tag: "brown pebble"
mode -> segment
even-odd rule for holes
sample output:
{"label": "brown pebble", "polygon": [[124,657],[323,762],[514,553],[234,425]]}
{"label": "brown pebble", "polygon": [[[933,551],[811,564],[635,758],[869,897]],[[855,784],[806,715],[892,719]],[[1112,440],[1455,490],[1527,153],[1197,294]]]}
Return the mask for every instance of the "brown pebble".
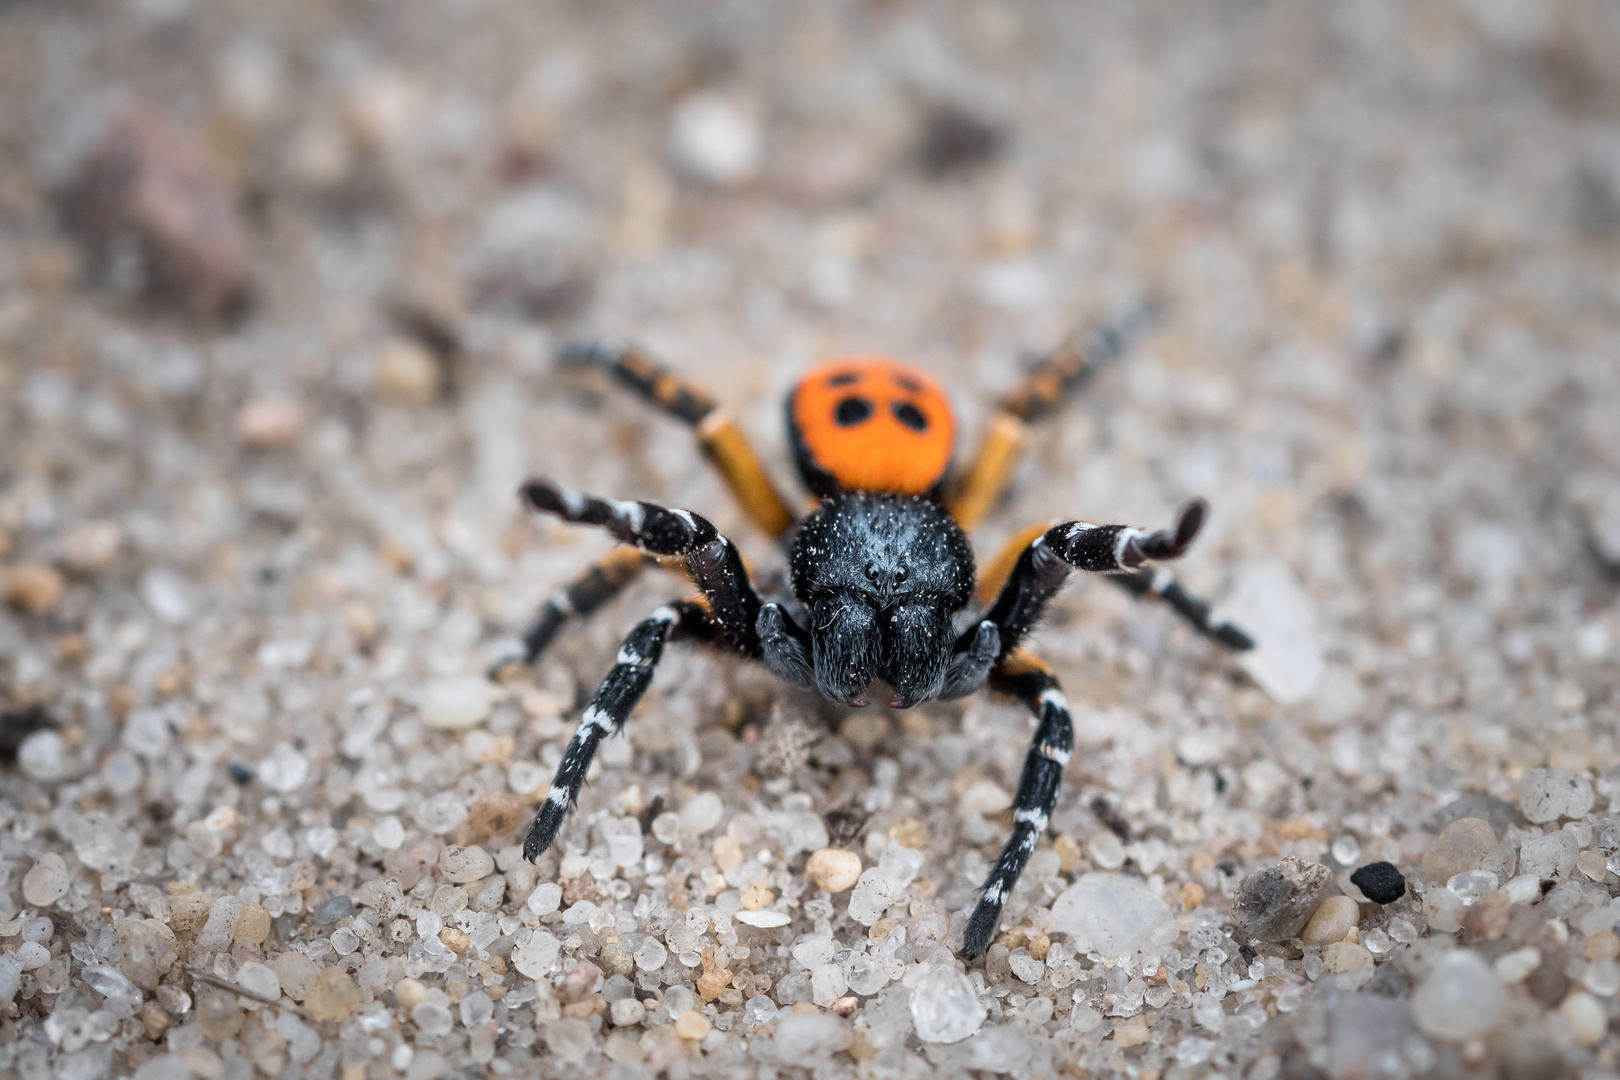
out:
{"label": "brown pebble", "polygon": [[902,847],[920,851],[926,850],[929,838],[927,826],[922,822],[914,818],[903,818],[889,828],[889,838]]}
{"label": "brown pebble", "polygon": [[[601,898],[592,878],[586,875],[563,882],[563,906],[566,907],[581,901],[589,901],[594,902]],[[675,898],[671,897],[671,902],[680,910],[684,910],[683,906],[675,904]]]}
{"label": "brown pebble", "polygon": [[69,529],[63,534],[60,545],[60,562],[71,572],[87,576],[102,572],[110,567],[122,543],[122,531],[116,523],[109,521],[94,521],[80,524]]}
{"label": "brown pebble", "polygon": [[436,358],[425,346],[411,339],[402,338],[385,344],[376,354],[373,364],[373,379],[379,395],[387,399],[408,404],[425,404],[431,402],[439,392],[442,376],[441,366]]}
{"label": "brown pebble", "polygon": [[470,936],[467,932],[451,927],[443,927],[438,936],[440,941],[445,947],[458,954],[466,951],[470,946]]}
{"label": "brown pebble", "polygon": [[529,815],[522,799],[513,792],[498,792],[484,795],[474,802],[469,811],[468,822],[475,836],[481,839],[504,835],[525,824]]}
{"label": "brown pebble", "polygon": [[322,970],[305,997],[304,1004],[312,1019],[319,1021],[342,1021],[360,1004],[359,991],[350,975],[340,967],[329,967]]}
{"label": "brown pebble", "polygon": [[696,986],[704,1001],[709,1002],[715,1000],[729,986],[735,974],[728,968],[716,968],[708,971],[696,980]]}
{"label": "brown pebble", "polygon": [[249,901],[243,903],[234,931],[234,938],[245,939],[262,944],[269,932],[270,920],[267,911],[260,904]]}
{"label": "brown pebble", "polygon": [[20,610],[35,615],[47,614],[58,606],[65,592],[65,580],[59,572],[47,565],[35,563],[23,563],[11,569],[5,576],[3,590],[5,602]]}
{"label": "brown pebble", "polygon": [[572,1003],[581,1000],[596,990],[602,978],[602,972],[598,966],[588,960],[579,960],[563,978],[556,988],[557,998],[565,1003]]}
{"label": "brown pebble", "polygon": [[161,1039],[170,1025],[169,1018],[162,1008],[154,1001],[149,1001],[142,1008],[139,1017],[148,1038],[153,1041]]}
{"label": "brown pebble", "polygon": [[1077,840],[1070,835],[1064,834],[1057,837],[1052,848],[1059,858],[1059,868],[1061,872],[1068,873],[1074,870],[1079,864],[1081,857],[1081,849]]}
{"label": "brown pebble", "polygon": [[297,402],[280,398],[268,398],[248,403],[238,411],[235,422],[238,439],[248,448],[264,450],[280,448],[293,442],[301,431],[304,421],[304,411]]}
{"label": "brown pebble", "polygon": [[607,1010],[607,1004],[604,996],[599,993],[594,993],[579,1001],[563,1006],[561,1011],[563,1016],[570,1018],[583,1019],[593,1016],[604,1014]]}
{"label": "brown pebble", "polygon": [[132,105],[123,109],[87,158],[69,200],[69,216],[84,237],[93,260],[105,264],[119,253],[134,249],[140,291],[200,319],[213,319],[240,307],[248,292],[254,254],[251,236],[222,178],[197,143],[150,109]]}
{"label": "brown pebble", "polygon": [[1051,943],[1050,938],[1045,934],[1038,934],[1028,938],[1027,947],[1030,956],[1035,960],[1044,961],[1049,951]]}
{"label": "brown pebble", "polygon": [[674,1026],[676,1035],[683,1040],[690,1041],[699,1041],[705,1038],[712,1029],[712,1024],[704,1014],[695,1010],[689,1010],[677,1017]]}
{"label": "brown pebble", "polygon": [[209,894],[201,892],[186,892],[171,897],[169,925],[177,933],[181,933],[200,930],[207,920],[212,907],[213,899]]}
{"label": "brown pebble", "polygon": [[1196,908],[1203,903],[1206,894],[1203,886],[1196,882],[1184,882],[1178,895],[1183,908],[1190,910]]}
{"label": "brown pebble", "polygon": [[775,898],[774,894],[760,882],[754,882],[742,894],[740,903],[744,909],[750,911],[758,911],[763,909],[771,903]]}
{"label": "brown pebble", "polygon": [[859,1006],[859,998],[853,995],[846,995],[835,1000],[830,1007],[829,1011],[841,1017],[849,1017]]}
{"label": "brown pebble", "polygon": [[195,1004],[195,1013],[198,1025],[204,1036],[216,1042],[221,1042],[233,1038],[241,1029],[244,1019],[243,1009],[238,1005],[236,995],[223,991],[210,988],[198,991]]}
{"label": "brown pebble", "polygon": [[852,888],[859,878],[862,868],[860,857],[856,852],[840,849],[822,849],[812,854],[807,861],[805,871],[806,880],[815,887],[835,894]]}
{"label": "brown pebble", "polygon": [[1506,933],[1513,914],[1512,900],[1505,890],[1497,889],[1480,897],[1475,903],[1465,909],[1460,921],[1463,927],[1489,941],[1499,941]]}

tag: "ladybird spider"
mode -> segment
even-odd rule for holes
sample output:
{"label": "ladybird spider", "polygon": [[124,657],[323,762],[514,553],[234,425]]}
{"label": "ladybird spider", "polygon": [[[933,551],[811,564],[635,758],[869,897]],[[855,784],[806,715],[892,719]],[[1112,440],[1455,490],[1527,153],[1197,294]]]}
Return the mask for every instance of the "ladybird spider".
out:
{"label": "ladybird spider", "polygon": [[1142,307],[1044,358],[1025,381],[1004,398],[969,468],[953,483],[948,472],[955,424],[944,390],[924,372],[889,360],[855,356],[810,370],[788,396],[787,424],[798,472],[818,505],[799,519],[776,490],[742,432],[706,393],[634,349],[595,343],[565,347],[563,363],[601,367],[653,404],[695,428],[702,448],[752,519],[779,540],[788,560],[793,596],[789,604],[761,600],[734,544],[699,514],[643,501],[613,501],[585,495],[540,478],[525,482],[521,495],[532,508],[572,522],[603,527],[622,544],[550,598],[524,640],[523,662],[532,664],[570,616],[587,616],[621,590],[649,561],[672,560],[693,578],[699,594],[659,608],[631,630],[585,712],[525,838],[524,853],[532,862],[553,843],[604,736],[618,732],[646,690],[667,641],[696,640],[761,662],[776,676],[850,707],[863,707],[874,679],[888,683],[895,709],[964,696],[986,686],[1024,703],[1037,725],[1013,802],[1013,829],[964,928],[962,952],[971,958],[987,949],[1003,906],[1049,821],[1073,741],[1070,708],[1050,668],[1019,646],[1073,568],[1101,574],[1139,596],[1157,596],[1199,631],[1235,651],[1252,648],[1252,640],[1151,563],[1184,554],[1206,520],[1203,500],[1188,502],[1171,528],[1156,531],[1078,521],[1034,527],[1015,537],[977,580],[982,614],[960,626],[955,619],[975,597],[975,556],[965,533],[988,512],[1006,485],[1031,421],[1047,413],[1107,363],[1151,320],[1151,310]]}

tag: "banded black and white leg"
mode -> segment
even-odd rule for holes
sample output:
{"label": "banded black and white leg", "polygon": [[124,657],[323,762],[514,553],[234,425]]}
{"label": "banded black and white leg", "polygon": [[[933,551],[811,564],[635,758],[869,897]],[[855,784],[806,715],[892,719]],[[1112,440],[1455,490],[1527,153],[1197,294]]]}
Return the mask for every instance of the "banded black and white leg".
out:
{"label": "banded black and white leg", "polygon": [[971,958],[986,951],[995,933],[1002,908],[1046,828],[1055,807],[1063,771],[1073,752],[1073,729],[1069,706],[1054,676],[1042,662],[1019,650],[1005,659],[990,677],[991,687],[1024,703],[1037,717],[1037,727],[1023,767],[1013,803],[1014,829],[986,880],[964,932],[963,953]]}
{"label": "banded black and white leg", "polygon": [[607,553],[546,599],[536,620],[523,635],[521,653],[498,660],[491,668],[490,675],[495,678],[510,664],[533,665],[569,620],[587,618],[623,591],[654,559],[636,548],[617,547]]}
{"label": "banded black and white leg", "polygon": [[1207,515],[1207,503],[1196,499],[1183,507],[1173,528],[1151,531],[1125,525],[1098,525],[1082,521],[1065,522],[1048,529],[1025,548],[984,619],[994,624],[999,632],[1001,653],[1004,658],[1024,639],[1074,569],[1111,576],[1134,574],[1149,562],[1177,558],[1185,552],[1200,530]]}
{"label": "banded black and white leg", "polygon": [[542,479],[528,480],[521,492],[531,507],[575,523],[601,526],[616,539],[655,556],[681,556],[706,601],[710,617],[732,647],[754,659],[762,655],[757,623],[763,605],[747,574],[736,546],[701,515],[644,501],[607,500],[583,494]]}
{"label": "banded black and white leg", "polygon": [[1206,601],[1184,589],[1170,571],[1160,566],[1149,570],[1111,576],[1111,581],[1136,597],[1152,597],[1161,600],[1196,630],[1234,651],[1242,652],[1254,648],[1255,642],[1249,634],[1230,622]]}
{"label": "banded black and white leg", "polygon": [[618,733],[648,688],[667,641],[687,638],[712,639],[713,627],[703,604],[688,600],[661,607],[631,630],[621,645],[612,668],[597,689],[563,755],[552,784],[524,839],[524,857],[532,862],[552,845],[570,808],[575,804],[601,740]]}

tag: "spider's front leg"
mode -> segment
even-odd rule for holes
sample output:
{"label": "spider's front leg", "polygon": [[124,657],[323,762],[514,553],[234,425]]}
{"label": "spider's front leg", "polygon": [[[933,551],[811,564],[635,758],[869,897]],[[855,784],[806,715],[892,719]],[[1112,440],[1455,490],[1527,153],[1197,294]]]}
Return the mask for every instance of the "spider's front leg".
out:
{"label": "spider's front leg", "polygon": [[666,641],[681,637],[708,637],[712,628],[703,605],[693,601],[683,601],[662,607],[630,631],[619,648],[615,664],[594,695],[566,749],[550,789],[537,812],[524,840],[524,858],[533,861],[553,844],[570,807],[574,805],[598,747],[605,737],[618,733],[649,686]]}
{"label": "spider's front leg", "polygon": [[1056,804],[1063,769],[1072,755],[1073,729],[1068,704],[1055,678],[1043,662],[1020,650],[1003,660],[991,677],[992,689],[1014,696],[1037,716],[1037,728],[1023,767],[1013,805],[1014,829],[983,886],[981,897],[965,927],[963,953],[970,958],[986,951],[995,933],[1001,910],[1046,828]]}

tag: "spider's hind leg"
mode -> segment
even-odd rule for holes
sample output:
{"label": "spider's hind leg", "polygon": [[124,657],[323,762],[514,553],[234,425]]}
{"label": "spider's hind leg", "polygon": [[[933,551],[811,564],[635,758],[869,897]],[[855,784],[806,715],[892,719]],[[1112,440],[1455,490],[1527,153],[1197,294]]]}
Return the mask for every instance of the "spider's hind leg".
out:
{"label": "spider's hind leg", "polygon": [[782,536],[794,523],[795,515],[772,482],[760,458],[735,420],[700,386],[677,375],[635,346],[588,340],[563,346],[559,358],[564,365],[597,367],[610,373],[617,381],[660,410],[690,426],[695,432],[701,449],[718,471],[747,514],[771,536]]}
{"label": "spider's hind leg", "polygon": [[535,620],[522,636],[522,653],[502,658],[491,667],[490,676],[496,678],[511,664],[532,665],[547,648],[570,618],[587,618],[618,595],[636,579],[644,568],[656,560],[634,548],[617,546],[548,597]]}

